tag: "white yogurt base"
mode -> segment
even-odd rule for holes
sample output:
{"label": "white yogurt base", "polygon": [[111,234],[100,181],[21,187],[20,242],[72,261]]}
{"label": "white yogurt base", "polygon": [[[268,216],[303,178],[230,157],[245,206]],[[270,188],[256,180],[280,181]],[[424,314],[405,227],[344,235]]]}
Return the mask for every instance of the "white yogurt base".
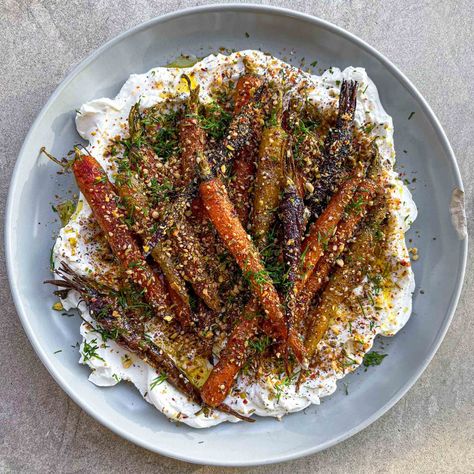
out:
{"label": "white yogurt base", "polygon": [[[369,121],[376,124],[370,135],[378,136],[377,143],[381,156],[393,164],[395,159],[392,118],[383,110],[376,87],[362,68],[347,67],[343,72],[334,68],[326,71],[322,76],[310,75],[283,62],[257,51],[243,51],[229,55],[211,55],[189,68],[155,68],[145,74],[131,75],[115,99],[102,98],[83,104],[76,117],[77,130],[89,143],[88,149],[107,171],[111,180],[114,168],[104,154],[109,141],[117,135],[123,137],[127,134],[127,120],[130,108],[139,100],[143,108],[159,103],[178,92],[184,100],[187,96],[187,88],[181,79],[183,72],[193,77],[200,86],[200,98],[203,103],[210,102],[209,87],[224,72],[234,81],[244,72],[242,57],[250,55],[261,73],[271,73],[276,81],[292,79],[296,87],[304,83],[310,87],[309,99],[323,109],[336,104],[342,79],[353,79],[359,82],[355,121],[358,127]],[[377,334],[388,336],[394,335],[405,325],[411,313],[412,295],[415,285],[404,235],[416,217],[417,211],[409,190],[392,170],[390,174],[392,200],[400,202],[390,210],[395,224],[390,240],[389,258],[408,262],[393,278],[398,286],[389,293],[383,292],[377,299],[376,305],[385,309],[375,311],[371,302],[364,299],[360,312],[343,305],[337,310],[342,314],[352,312],[350,326],[347,322],[332,325],[318,348],[328,348],[330,344],[335,354],[343,350],[351,364],[342,368],[336,365],[315,374],[314,378],[307,380],[297,393],[294,383],[284,387],[278,379],[267,378],[250,384],[243,376],[236,381],[235,390],[240,394],[227,396],[226,403],[241,413],[278,417],[301,410],[312,404],[319,404],[321,398],[336,391],[336,382],[361,364],[365,353],[370,349]],[[240,420],[215,410],[210,414],[198,413],[201,407],[191,402],[166,381],[151,388],[157,376],[156,371],[132,354],[126,351],[109,339],[104,344],[100,335],[84,322],[81,327],[82,342],[80,363],[86,363],[92,370],[89,380],[99,386],[112,386],[123,380],[133,383],[145,399],[172,420],[183,422],[192,427],[205,428],[227,421],[235,422]],[[110,264],[96,261],[99,254],[89,240],[92,230],[84,225],[84,221],[92,221],[90,208],[81,195],[77,210],[67,225],[61,229],[54,248],[55,267],[65,260],[79,274],[87,274],[92,270],[107,271]],[[63,304],[66,309],[79,307],[84,319],[92,321],[84,304],[78,304],[78,294],[71,292]],[[84,348],[87,344],[97,347],[94,352],[98,357],[86,358]]]}

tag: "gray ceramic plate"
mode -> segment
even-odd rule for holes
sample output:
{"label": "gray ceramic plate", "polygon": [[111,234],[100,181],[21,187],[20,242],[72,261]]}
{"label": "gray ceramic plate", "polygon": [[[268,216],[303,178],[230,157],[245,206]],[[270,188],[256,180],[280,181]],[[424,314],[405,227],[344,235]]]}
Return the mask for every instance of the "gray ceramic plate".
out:
{"label": "gray ceramic plate", "polygon": [[[228,465],[252,465],[283,461],[317,452],[350,437],[377,419],[401,398],[425,369],[441,342],[452,318],[461,288],[466,258],[467,242],[460,240],[451,223],[449,208],[452,191],[462,185],[456,161],[440,124],[425,101],[402,73],[376,51],[354,36],[322,20],[290,11],[258,6],[226,5],[186,10],[149,21],[109,42],[84,61],[66,78],[47,103],[31,128],[18,158],[10,189],[6,222],[6,249],[10,282],[16,306],[26,332],[37,353],[53,377],[80,406],[99,421],[123,437],[146,448],[175,458],[198,463]],[[380,367],[349,376],[349,396],[341,389],[321,405],[286,417],[281,422],[260,418],[253,424],[227,424],[206,430],[197,430],[173,424],[144,401],[135,389],[122,383],[113,388],[99,388],[88,382],[88,369],[78,365],[78,350],[71,347],[79,340],[79,318],[63,317],[51,310],[53,299],[50,288],[41,284],[49,275],[49,254],[52,243],[51,236],[59,228],[49,204],[58,190],[75,189],[70,179],[56,175],[54,166],[45,159],[38,160],[38,150],[43,144],[56,155],[63,155],[79,139],[74,126],[74,110],[86,101],[103,96],[113,97],[130,74],[144,72],[156,65],[164,65],[184,52],[203,56],[221,47],[232,49],[260,48],[277,56],[319,61],[318,67],[358,65],[365,67],[379,89],[383,104],[394,119],[399,168],[410,178],[417,177],[413,193],[420,215],[409,235],[420,250],[421,260],[414,265],[417,287],[414,299],[414,315],[404,329],[383,348],[389,355]]]}

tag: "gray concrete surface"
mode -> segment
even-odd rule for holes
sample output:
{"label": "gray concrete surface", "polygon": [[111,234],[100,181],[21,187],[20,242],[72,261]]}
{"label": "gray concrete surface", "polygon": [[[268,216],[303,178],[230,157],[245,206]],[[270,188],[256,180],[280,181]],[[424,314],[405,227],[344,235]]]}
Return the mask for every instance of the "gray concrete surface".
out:
{"label": "gray concrete surface", "polygon": [[[323,472],[331,473],[402,472],[474,472],[473,352],[474,270],[472,264],[468,269],[463,293],[453,324],[432,363],[411,391],[388,413],[367,429],[343,443],[322,453],[290,463],[241,471],[266,473]],[[114,435],[79,409],[53,381],[34,353],[20,325],[9,292],[2,245],[0,279],[0,472],[125,472],[194,473],[235,472],[239,470],[193,466],[150,453]],[[474,232],[473,213],[474,159],[472,149],[473,126],[473,40],[474,2],[470,0],[413,1],[341,0],[275,1],[271,4],[289,7],[324,18],[360,36],[388,57],[405,72],[428,100],[446,130],[458,159],[466,189],[470,233]],[[57,85],[71,68],[108,39],[149,18],[199,3],[186,0],[112,0],[0,0],[0,200],[2,220],[11,173],[22,142],[35,116]]]}

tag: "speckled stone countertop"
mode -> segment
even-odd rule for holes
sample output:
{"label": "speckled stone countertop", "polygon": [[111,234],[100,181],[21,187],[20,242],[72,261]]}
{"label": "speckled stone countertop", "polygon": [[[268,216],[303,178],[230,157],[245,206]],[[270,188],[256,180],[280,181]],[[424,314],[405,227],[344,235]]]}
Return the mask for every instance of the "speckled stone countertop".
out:
{"label": "speckled stone countertop", "polygon": [[[74,404],[52,379],[35,354],[23,331],[10,296],[2,246],[0,256],[0,471],[53,473],[100,472],[206,473],[235,472],[283,473],[454,472],[474,472],[474,379],[473,375],[474,267],[469,264],[462,296],[453,323],[438,353],[418,382],[398,404],[370,427],[343,443],[316,455],[284,464],[248,469],[225,469],[191,465],[150,453],[118,437],[95,421]],[[323,18],[356,34],[389,58],[409,77],[428,101],[441,122],[451,142],[461,170],[467,198],[469,231],[474,232],[473,216],[474,158],[472,150],[474,106],[474,64],[473,45],[474,2],[470,0],[332,0],[288,1],[274,0],[271,5],[288,7]],[[23,140],[36,115],[58,84],[74,66],[107,40],[148,19],[178,9],[203,3],[184,0],[68,0],[1,0],[0,5],[0,131],[0,210],[3,217],[10,177]],[[473,261],[471,250],[468,264]]]}

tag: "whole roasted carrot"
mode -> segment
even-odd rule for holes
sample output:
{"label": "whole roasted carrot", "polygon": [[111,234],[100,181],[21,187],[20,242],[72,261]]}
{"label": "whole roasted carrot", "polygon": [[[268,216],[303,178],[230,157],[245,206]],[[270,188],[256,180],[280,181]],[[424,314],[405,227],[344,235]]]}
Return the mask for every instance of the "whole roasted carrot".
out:
{"label": "whole roasted carrot", "polygon": [[[346,207],[351,200],[356,190],[363,178],[367,165],[366,163],[360,163],[353,171],[351,176],[343,183],[338,191],[331,200],[321,216],[314,222],[309,231],[308,235],[305,239],[302,246],[302,254],[300,272],[293,289],[296,299],[306,285],[308,280],[311,276],[319,260],[323,254],[343,215]],[[302,365],[306,365],[307,361],[304,348],[302,344],[302,337],[299,333],[295,321],[295,314],[294,311],[290,313],[288,323],[289,330],[288,335],[288,344],[292,349],[297,359]]]}
{"label": "whole roasted carrot", "polygon": [[187,75],[182,75],[188,83],[189,89],[189,97],[186,109],[186,114],[180,121],[178,126],[179,134],[180,151],[181,173],[180,181],[183,186],[189,185],[196,176],[196,158],[200,153],[204,152],[205,146],[205,132],[199,123],[198,109],[199,105],[199,85],[192,90],[191,81]]}
{"label": "whole roasted carrot", "polygon": [[380,227],[387,216],[386,202],[383,195],[376,204],[367,224],[362,230],[349,252],[353,257],[350,263],[338,269],[323,293],[319,304],[312,315],[307,332],[305,346],[309,359],[312,359],[317,349],[318,344],[324,336],[328,328],[333,310],[347,298],[352,291],[360,282],[364,276],[363,270],[375,259],[374,248],[381,245]]}
{"label": "whole roasted carrot", "polygon": [[[285,292],[285,312],[289,331],[291,330],[292,316],[295,310],[296,300],[295,286],[298,276],[298,272],[301,259],[301,250],[304,228],[304,204],[301,195],[299,195],[295,182],[295,165],[292,153],[289,146],[286,159],[287,177],[280,205],[280,219],[282,223],[283,231],[283,255],[286,271]],[[298,339],[292,339],[293,344],[298,343],[299,345],[296,349],[297,355],[301,354],[303,349]],[[285,355],[289,356],[287,350]]]}
{"label": "whole roasted carrot", "polygon": [[366,214],[375,193],[375,184],[370,180],[364,180],[346,208],[346,212],[347,216],[339,223],[336,233],[331,239],[324,254],[318,262],[314,271],[307,281],[305,285],[296,299],[290,332],[298,331],[308,311],[311,302],[319,290],[326,284],[328,276],[335,263],[354,234],[359,224]]}
{"label": "whole roasted carrot", "polygon": [[[180,297],[182,301],[180,312],[181,314],[180,321],[184,322],[187,321],[187,325],[191,324],[191,312],[189,304],[189,297],[184,280],[179,273],[170,255],[165,250],[163,246],[163,237],[150,248],[150,240],[156,236],[156,219],[153,217],[154,213],[149,206],[149,202],[146,195],[141,182],[132,174],[127,174],[119,171],[116,178],[115,185],[127,211],[127,222],[134,232],[136,232],[144,243],[144,249],[150,252],[153,258],[158,264],[174,294]],[[168,227],[174,224],[168,218],[166,223]]]}
{"label": "whole roasted carrot", "polygon": [[246,307],[239,321],[232,331],[223,350],[222,349],[218,363],[216,364],[201,390],[201,395],[206,404],[213,407],[221,404],[231,390],[235,377],[238,373],[247,359],[248,347],[248,342],[256,333],[258,328],[259,314],[259,305],[257,299],[253,297]]}
{"label": "whole roasted carrot", "polygon": [[[241,222],[245,228],[248,222],[250,205],[249,201],[250,193],[254,180],[255,164],[258,147],[263,126],[263,120],[254,123],[254,131],[256,139],[249,142],[249,146],[243,147],[236,155],[232,165],[232,178],[229,193],[238,215]],[[241,76],[237,82],[234,93],[234,115],[238,115],[244,106],[248,104],[256,90],[263,84],[263,78],[248,70],[250,68],[246,65],[247,72]]]}
{"label": "whole roasted carrot", "polygon": [[297,295],[299,293],[312,273],[319,259],[322,255],[339,222],[343,215],[345,208],[350,202],[356,190],[363,179],[367,167],[367,163],[358,163],[350,176],[346,181],[342,183],[339,189],[333,197],[324,211],[311,227],[308,234],[303,243],[302,249],[303,255],[301,264],[300,277],[295,286]]}
{"label": "whole roasted carrot", "polygon": [[249,282],[253,292],[257,297],[267,318],[271,324],[273,336],[286,341],[287,329],[278,294],[263,264],[258,251],[249,236],[243,228],[221,180],[212,174],[209,164],[204,154],[199,161],[200,171],[202,179],[200,186],[200,194],[209,217],[221,238],[234,258]]}
{"label": "whole roasted carrot", "polygon": [[343,80],[341,87],[339,101],[339,109],[335,127],[330,129],[325,140],[322,159],[319,165],[318,179],[314,187],[314,191],[310,198],[310,206],[314,215],[319,216],[323,211],[328,200],[343,177],[347,160],[352,151],[353,129],[353,124],[356,105],[357,82]]}
{"label": "whole roasted carrot", "polygon": [[170,320],[174,317],[168,306],[168,296],[162,283],[156,276],[146,261],[125,222],[125,216],[123,211],[118,205],[118,197],[105,172],[97,161],[90,155],[77,151],[73,166],[73,171],[79,187],[90,206],[94,216],[102,230],[114,254],[119,260],[129,279],[144,291],[145,296],[157,315]]}
{"label": "whole roasted carrot", "polygon": [[268,233],[275,216],[275,211],[278,207],[280,200],[280,194],[283,187],[283,182],[287,136],[281,125],[282,113],[282,97],[280,93],[277,103],[273,110],[269,125],[264,129],[259,149],[253,206],[252,226],[252,230],[257,246],[265,245]]}

